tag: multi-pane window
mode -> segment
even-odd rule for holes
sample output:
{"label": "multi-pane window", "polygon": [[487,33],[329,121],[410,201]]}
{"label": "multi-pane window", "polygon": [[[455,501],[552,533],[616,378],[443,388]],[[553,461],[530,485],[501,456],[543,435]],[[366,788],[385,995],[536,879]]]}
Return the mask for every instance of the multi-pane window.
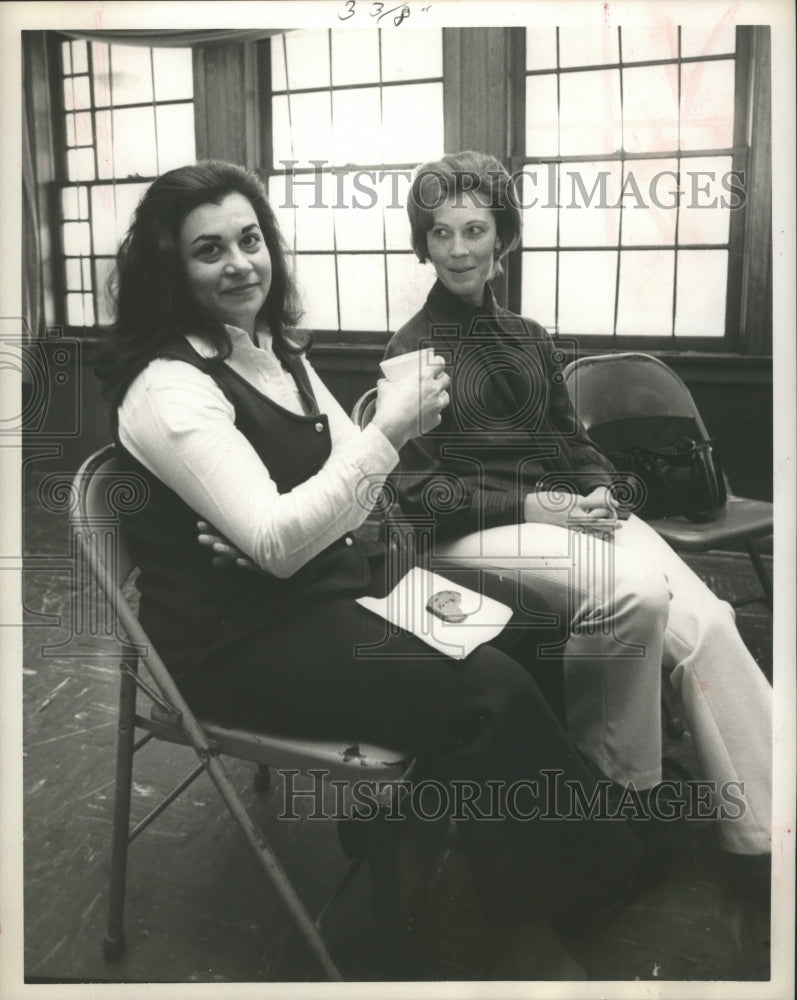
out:
{"label": "multi-pane window", "polygon": [[[507,125],[509,149],[490,148],[514,170],[523,207],[524,232],[521,250],[508,261],[507,304],[564,335],[599,336],[618,346],[639,338],[652,347],[734,350],[738,345],[750,257],[749,230],[761,208],[766,179],[757,168],[751,75],[756,66],[749,29],[660,26],[653,31],[628,28],[589,31],[567,28],[507,29],[512,55],[498,77],[491,65],[489,113]],[[226,86],[229,99],[246,101],[247,134],[235,155],[259,168],[293,257],[305,311],[303,323],[325,339],[380,342],[420,308],[433,278],[433,268],[420,266],[410,249],[406,203],[415,166],[444,153],[444,96],[450,102],[448,132],[469,147],[484,130],[467,122],[453,30],[402,28],[287,31],[258,42],[258,86],[238,90],[236,78],[198,73],[199,86]],[[63,254],[63,317],[69,326],[105,325],[112,317],[103,291],[118,244],[142,191],[159,172],[195,159],[192,50],[58,40],[62,78],[55,134],[61,151],[59,248]],[[209,120],[200,155],[224,155],[226,133]],[[451,45],[450,74],[444,77],[443,44]]]}
{"label": "multi-pane window", "polygon": [[271,39],[271,133],[272,161],[269,171],[269,194],[289,245],[294,250],[296,273],[305,308],[304,325],[315,330],[380,333],[396,329],[420,307],[430,283],[430,274],[410,252],[409,229],[405,208],[413,166],[443,153],[442,31],[401,29],[293,31]]}
{"label": "multi-pane window", "polygon": [[565,335],[641,336],[721,338],[726,334],[731,213],[744,204],[744,181],[735,167],[735,28],[706,30],[660,26],[654,31],[623,27],[599,32],[565,28],[526,29],[525,120],[524,172],[518,183],[524,207],[521,308],[523,312]]}
{"label": "multi-pane window", "polygon": [[118,245],[127,230],[134,208],[150,181],[164,171],[195,160],[192,59],[191,50],[112,45],[75,40],[60,44],[63,85],[64,175],[66,179],[61,188],[61,236],[65,267],[65,316],[68,326],[89,326],[111,322],[112,317],[105,289]]}

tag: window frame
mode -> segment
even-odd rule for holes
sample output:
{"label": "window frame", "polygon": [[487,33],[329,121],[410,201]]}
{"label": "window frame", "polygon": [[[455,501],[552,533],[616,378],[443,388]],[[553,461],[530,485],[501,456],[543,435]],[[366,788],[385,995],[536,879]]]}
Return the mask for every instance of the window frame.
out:
{"label": "window frame", "polygon": [[[759,300],[751,316],[747,299],[747,285],[752,281],[761,281],[761,258],[771,251],[771,221],[769,229],[770,246],[759,247],[765,253],[757,253],[750,244],[753,231],[759,234],[758,246],[771,212],[771,168],[769,150],[771,83],[769,71],[769,27],[736,26],[733,145],[721,150],[679,150],[650,154],[626,153],[625,148],[606,155],[582,156],[532,157],[526,156],[526,77],[548,71],[526,71],[526,28],[511,29],[511,118],[508,165],[511,173],[552,162],[563,165],[586,160],[624,163],[630,160],[674,158],[681,160],[709,155],[731,155],[731,170],[744,172],[745,203],[731,211],[727,244],[718,244],[711,249],[728,249],[728,263],[724,334],[720,336],[650,335],[577,335],[582,348],[591,351],[620,350],[644,350],[657,353],[704,353],[714,355],[772,355],[771,306]],[[514,312],[521,312],[523,246],[512,252],[507,263],[507,304]],[[678,58],[611,64],[599,68],[670,65],[686,64],[727,59],[728,55],[681,57],[679,28]],[[585,249],[560,247],[557,236],[556,252]],[[578,71],[579,67],[567,67],[567,72]],[[677,241],[672,248],[678,253]]]}
{"label": "window frame", "polygon": [[[735,106],[745,108],[744,115],[735,114],[732,168],[745,171],[745,206],[731,213],[725,335],[721,337],[588,336],[580,338],[583,351],[639,349],[662,354],[702,354],[717,357],[772,358],[771,159],[771,94],[769,26],[737,26]],[[525,135],[525,28],[443,28],[443,84],[445,148],[481,148],[498,156],[512,173],[523,167]],[[198,157],[226,156],[257,170],[267,181],[272,160],[270,111],[271,91],[270,49],[272,39],[193,48],[195,133]],[[43,191],[42,220],[46,262],[45,298],[52,306],[46,322],[59,324],[75,336],[90,340],[102,336],[100,328],[66,326],[66,270],[61,238],[61,188],[71,184],[66,178],[66,135],[59,45],[70,37],[57,32],[46,32],[51,115],[48,143],[53,161],[53,178]],[[316,339],[327,351],[343,345],[376,353],[384,346],[386,330],[343,330],[318,331]],[[522,265],[520,248],[508,256],[504,277],[495,283],[496,297],[514,311],[520,311]],[[244,128],[237,128],[235,148],[229,147],[229,125],[211,114],[227,97],[218,90],[239,91],[243,80],[248,99],[240,110]],[[478,97],[462,68],[465,56],[482,55],[479,88],[485,95]],[[218,62],[207,71],[216,51]],[[225,66],[223,80],[217,71]]]}
{"label": "window frame", "polygon": [[[445,128],[446,110],[445,55],[441,51],[441,72],[439,76],[412,77],[408,79],[392,80],[380,80],[334,85],[331,76],[327,86],[291,88],[288,81],[286,88],[272,88],[271,57],[271,46],[279,42],[285,35],[275,34],[267,40],[260,63],[262,106],[260,116],[262,123],[262,160],[257,169],[267,188],[272,178],[287,175],[287,170],[277,168],[274,159],[271,122],[272,101],[274,97],[310,93],[329,93],[331,102],[334,92],[361,90],[375,87],[383,89],[438,83],[441,88],[443,111],[443,131]],[[340,325],[340,288],[337,256],[379,255],[384,259],[385,303],[387,329],[358,330],[345,328],[312,328],[314,343],[328,347],[343,344],[382,350],[395,330],[390,327],[390,312],[387,261],[390,256],[415,256],[409,244],[409,232],[406,248],[398,249],[383,245],[382,249],[338,250],[336,235],[333,229],[333,250],[296,250],[296,257],[311,254],[332,256],[335,260],[335,273],[338,319]],[[418,164],[414,160],[388,163],[357,163],[356,169],[366,171],[413,171]],[[309,163],[305,165],[297,163],[292,172],[295,177],[302,178],[313,176],[315,169]],[[332,28],[327,28],[331,64]],[[322,172],[329,174],[340,168],[333,165]],[[374,31],[392,30],[373,27]]]}
{"label": "window frame", "polygon": [[[113,255],[95,253],[92,241],[88,255],[67,258],[63,242],[64,219],[61,193],[68,188],[86,187],[89,206],[87,223],[91,226],[91,192],[94,187],[150,184],[157,176],[101,177],[98,170],[96,117],[98,113],[112,112],[116,105],[95,105],[93,82],[91,86],[90,106],[84,111],[92,116],[92,125],[95,177],[91,180],[70,180],[68,174],[68,150],[66,116],[70,113],[65,106],[63,85],[65,70],[62,47],[64,43],[84,42],[87,50],[87,76],[91,82],[93,66],[92,40],[75,38],[59,32],[50,32],[47,41],[48,68],[51,81],[51,114],[52,146],[55,176],[49,192],[48,213],[51,223],[49,231],[53,253],[52,282],[54,297],[55,324],[66,330],[69,336],[77,336],[83,339],[99,339],[104,326],[99,317],[99,307],[102,284],[98,279],[97,261],[114,259]],[[94,325],[71,325],[68,321],[67,296],[70,292],[67,280],[67,259],[88,260],[91,272],[94,319]],[[156,108],[160,106],[192,105],[196,137],[196,94],[191,98],[156,100],[154,86],[152,100],[119,105],[122,109],[146,107]],[[103,42],[97,39],[97,44],[107,44],[109,49],[124,42]],[[137,46],[151,53],[154,47]]]}

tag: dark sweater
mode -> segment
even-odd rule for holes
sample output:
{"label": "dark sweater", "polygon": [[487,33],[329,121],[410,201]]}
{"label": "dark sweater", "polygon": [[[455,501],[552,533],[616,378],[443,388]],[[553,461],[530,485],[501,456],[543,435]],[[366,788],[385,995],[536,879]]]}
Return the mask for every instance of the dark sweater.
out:
{"label": "dark sweater", "polygon": [[610,481],[611,463],[591,441],[576,416],[563,380],[564,354],[538,323],[524,319],[497,305],[488,285],[483,306],[475,311],[437,281],[421,310],[391,338],[384,356],[388,358],[431,346],[446,359],[446,369],[451,378],[451,404],[443,413],[440,426],[402,448],[400,466],[392,476],[405,514],[433,516],[438,537],[457,537],[486,528],[523,522],[523,497],[537,488],[556,488],[583,495]]}

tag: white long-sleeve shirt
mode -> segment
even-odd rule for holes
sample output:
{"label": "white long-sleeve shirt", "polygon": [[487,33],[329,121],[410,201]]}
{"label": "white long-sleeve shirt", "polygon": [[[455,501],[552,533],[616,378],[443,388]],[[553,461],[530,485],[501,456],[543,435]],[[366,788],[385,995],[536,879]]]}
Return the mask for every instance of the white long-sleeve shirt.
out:
{"label": "white long-sleeve shirt", "polygon": [[[288,577],[339,537],[362,525],[370,509],[366,499],[376,491],[358,488],[364,481],[377,485],[396,466],[399,454],[373,423],[360,432],[305,359],[303,359],[320,411],[328,417],[332,451],[322,470],[289,492],[280,495],[270,473],[242,433],[234,425],[234,408],[211,377],[190,364],[176,359],[155,359],[132,382],[119,409],[119,435],[121,443],[141,463],[263,569],[279,577]],[[305,413],[297,386],[273,353],[269,334],[259,334],[257,347],[243,330],[228,326],[233,350],[226,363],[264,395],[295,413]],[[213,356],[213,348],[198,337],[189,336],[189,343],[204,357]]]}

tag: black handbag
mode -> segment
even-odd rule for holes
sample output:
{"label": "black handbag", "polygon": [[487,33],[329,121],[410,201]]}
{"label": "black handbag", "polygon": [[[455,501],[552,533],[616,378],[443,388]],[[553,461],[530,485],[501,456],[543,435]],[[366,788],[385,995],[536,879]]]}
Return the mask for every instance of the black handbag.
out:
{"label": "black handbag", "polygon": [[628,474],[624,489],[615,487],[615,492],[622,505],[646,520],[669,516],[682,516],[694,522],[710,521],[726,503],[727,495],[718,446],[714,440],[697,441],[682,435],[670,445],[657,449],[649,449],[633,446],[608,455],[619,472]]}

